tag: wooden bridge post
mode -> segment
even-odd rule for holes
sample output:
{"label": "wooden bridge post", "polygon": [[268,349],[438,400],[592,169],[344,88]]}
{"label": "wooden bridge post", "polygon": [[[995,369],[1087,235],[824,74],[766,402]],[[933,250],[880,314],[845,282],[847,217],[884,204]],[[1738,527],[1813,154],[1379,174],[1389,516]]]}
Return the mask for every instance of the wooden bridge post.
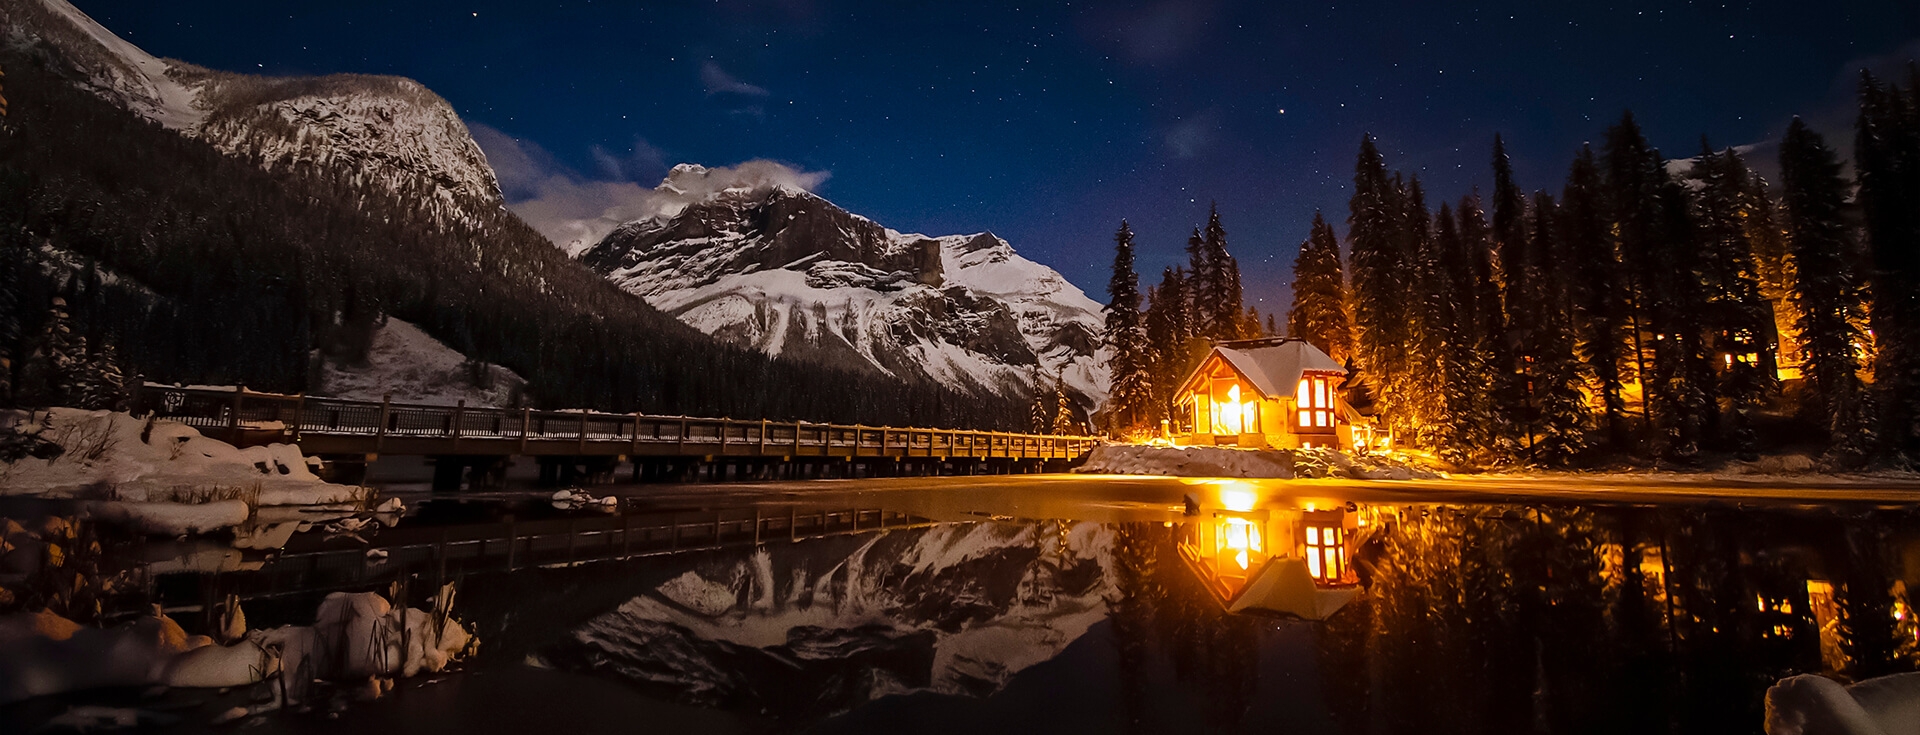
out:
{"label": "wooden bridge post", "polygon": [[[630,454],[636,458],[636,468],[638,464],[638,450],[640,442],[639,433],[642,419],[642,415],[639,411],[635,411],[633,415],[633,426],[631,438],[631,449]],[[638,480],[638,470],[636,469],[636,475],[635,479]]]}
{"label": "wooden bridge post", "polygon": [[680,422],[677,437],[677,454],[684,456],[685,452],[687,436],[689,428],[689,424],[687,420],[683,418]]}
{"label": "wooden bridge post", "polygon": [[302,421],[304,414],[304,391],[296,395],[295,408],[294,407],[291,435],[291,440],[296,444],[300,441]]}
{"label": "wooden bridge post", "polygon": [[801,438],[804,422],[796,420],[794,423],[794,430],[792,446],[792,454],[796,457],[800,456]]}
{"label": "wooden bridge post", "polygon": [[531,429],[531,411],[530,407],[523,407],[523,418],[520,430],[519,452],[524,455],[526,453]]}
{"label": "wooden bridge post", "polygon": [[580,416],[580,420],[578,430],[578,447],[580,455],[586,455],[587,432],[589,412],[583,410]]}
{"label": "wooden bridge post", "polygon": [[459,399],[456,403],[452,417],[450,430],[453,446],[457,447],[461,434],[461,426],[465,403],[465,399]]}
{"label": "wooden bridge post", "polygon": [[244,385],[238,385],[235,389],[233,398],[231,402],[228,429],[227,441],[234,444],[239,444],[239,433],[240,415],[242,408],[243,397],[246,391]]}
{"label": "wooden bridge post", "polygon": [[391,394],[386,392],[383,396],[379,418],[379,425],[376,436],[375,451],[379,452],[383,447],[384,439],[387,434],[391,412]]}
{"label": "wooden bridge post", "polygon": [[766,455],[767,441],[767,433],[769,424],[768,420],[763,418],[760,423],[759,445],[758,454],[763,456]]}

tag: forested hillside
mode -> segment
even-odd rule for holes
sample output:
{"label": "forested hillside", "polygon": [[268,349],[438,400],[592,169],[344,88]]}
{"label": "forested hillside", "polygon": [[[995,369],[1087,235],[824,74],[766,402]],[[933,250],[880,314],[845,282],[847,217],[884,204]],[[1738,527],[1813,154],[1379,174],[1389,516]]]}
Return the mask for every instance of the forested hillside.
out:
{"label": "forested hillside", "polygon": [[250,160],[221,153],[80,90],[57,57],[40,46],[0,53],[10,107],[0,141],[0,355],[7,363],[0,399],[31,406],[76,401],[79,366],[113,364],[151,380],[244,385],[291,393],[312,387],[320,355],[364,355],[374,325],[383,314],[406,319],[476,360],[504,365],[530,380],[531,401],[544,406],[805,420],[1008,428],[1021,423],[1025,406],[960,395],[937,386],[876,380],[873,376],[792,364],[715,342],[621,291],[563,254],[508,211],[481,212],[471,222],[437,223],[415,203],[429,196],[430,181],[397,191],[315,166],[282,167],[269,173]]}

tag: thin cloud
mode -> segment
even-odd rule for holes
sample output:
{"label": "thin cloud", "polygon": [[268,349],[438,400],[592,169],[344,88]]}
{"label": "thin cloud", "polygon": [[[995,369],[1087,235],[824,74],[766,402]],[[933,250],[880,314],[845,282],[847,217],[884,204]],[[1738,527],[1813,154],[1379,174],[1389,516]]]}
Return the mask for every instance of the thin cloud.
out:
{"label": "thin cloud", "polygon": [[806,172],[772,160],[754,159],[736,165],[710,168],[682,163],[667,171],[657,187],[648,188],[630,177],[641,175],[658,175],[661,152],[637,138],[634,154],[621,158],[598,148],[593,152],[602,178],[592,178],[569,168],[536,143],[515,138],[483,124],[469,123],[470,130],[496,172],[509,209],[571,256],[578,256],[620,225],[631,221],[675,216],[689,204],[723,190],[733,188],[763,189],[778,185],[812,192],[831,175],[827,172]]}
{"label": "thin cloud", "polygon": [[1214,116],[1210,111],[1191,116],[1171,126],[1165,136],[1165,143],[1170,154],[1177,159],[1190,159],[1196,157],[1212,143],[1214,130],[1218,127]]}
{"label": "thin cloud", "polygon": [[701,81],[709,96],[723,94],[734,94],[750,96],[767,96],[771,93],[765,88],[742,81],[728,73],[712,60],[704,61],[699,72]]}

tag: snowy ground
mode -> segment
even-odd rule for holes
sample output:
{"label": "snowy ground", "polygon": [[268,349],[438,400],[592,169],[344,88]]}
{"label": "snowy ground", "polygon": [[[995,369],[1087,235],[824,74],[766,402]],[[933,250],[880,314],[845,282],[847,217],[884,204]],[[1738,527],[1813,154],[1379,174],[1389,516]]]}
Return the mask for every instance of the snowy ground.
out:
{"label": "snowy ground", "polygon": [[1325,449],[1259,450],[1217,447],[1177,447],[1153,445],[1108,445],[1095,448],[1077,473],[1176,476],[1180,477],[1311,478],[1341,477],[1345,478],[1399,480],[1436,478],[1441,476],[1408,457],[1396,455],[1369,455],[1354,457],[1340,451]]}
{"label": "snowy ground", "polygon": [[246,526],[254,519],[275,515],[261,509],[292,507],[355,510],[365,505],[366,489],[324,482],[311,472],[316,463],[291,445],[279,444],[241,449],[201,435],[196,429],[173,421],[137,419],[125,413],[58,408],[48,412],[0,411],[0,430],[43,436],[63,448],[52,460],[29,457],[0,465],[0,495],[20,495],[81,500],[90,517],[152,534],[173,536]]}
{"label": "snowy ground", "polygon": [[478,386],[471,381],[465,366],[466,357],[430,336],[413,324],[391,317],[374,334],[366,365],[352,366],[329,360],[323,366],[320,395],[351,399],[378,401],[389,392],[395,402],[452,406],[463,399],[468,405],[489,406],[513,406],[517,394],[524,392],[526,381],[511,370],[495,365],[486,365],[490,385]]}

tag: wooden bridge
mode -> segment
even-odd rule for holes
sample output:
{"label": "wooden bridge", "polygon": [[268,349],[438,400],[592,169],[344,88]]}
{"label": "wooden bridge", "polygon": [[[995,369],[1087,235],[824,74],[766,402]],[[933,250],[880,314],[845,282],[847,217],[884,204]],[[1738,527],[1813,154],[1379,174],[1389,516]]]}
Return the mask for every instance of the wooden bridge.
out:
{"label": "wooden bridge", "polygon": [[332,464],[340,481],[359,481],[354,474],[379,455],[410,455],[434,457],[436,489],[458,489],[464,476],[475,487],[498,486],[511,456],[533,457],[541,463],[543,483],[610,482],[621,464],[632,462],[634,480],[787,479],[915,474],[1006,474],[1063,468],[1104,441],[1096,437],[1039,435],[999,432],[605,413],[581,410],[560,411],[378,402],[256,392],[240,388],[188,388],[146,384],[136,394],[136,411],[187,424],[210,436],[240,446],[290,442]]}

